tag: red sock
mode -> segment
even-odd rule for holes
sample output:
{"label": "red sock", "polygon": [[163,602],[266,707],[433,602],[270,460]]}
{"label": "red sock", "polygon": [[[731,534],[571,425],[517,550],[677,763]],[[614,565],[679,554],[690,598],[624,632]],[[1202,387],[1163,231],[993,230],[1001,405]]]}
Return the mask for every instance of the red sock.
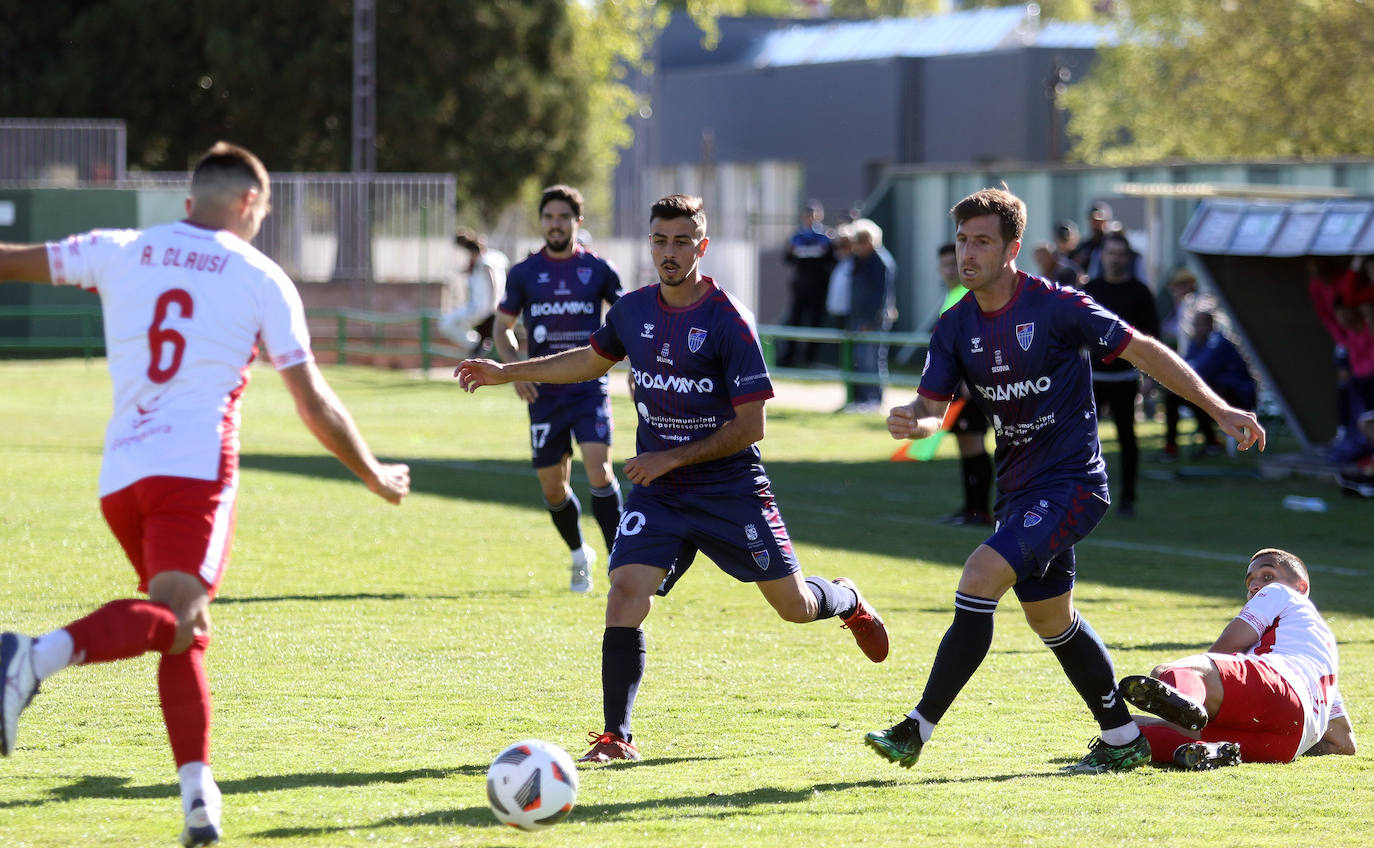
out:
{"label": "red sock", "polygon": [[177,617],[167,605],[136,599],[124,599],[110,602],[83,618],[73,622],[65,627],[74,641],[73,659],[79,663],[94,663],[114,661],[138,656],[149,651],[164,651],[171,646],[177,631]]}
{"label": "red sock", "polygon": [[190,762],[209,762],[210,744],[211,698],[203,660],[209,641],[209,636],[200,635],[195,637],[190,648],[181,654],[172,655],[164,654],[159,665],[158,682],[162,709],[175,762],[178,768]]}
{"label": "red sock", "polygon": [[1156,762],[1172,763],[1174,751],[1181,745],[1198,740],[1183,733],[1171,726],[1148,724],[1140,726],[1141,732],[1150,744],[1152,760]]}
{"label": "red sock", "polygon": [[1206,685],[1201,674],[1191,669],[1183,668],[1171,668],[1161,673],[1158,679],[1171,686],[1185,696],[1199,705],[1204,705],[1206,701]]}

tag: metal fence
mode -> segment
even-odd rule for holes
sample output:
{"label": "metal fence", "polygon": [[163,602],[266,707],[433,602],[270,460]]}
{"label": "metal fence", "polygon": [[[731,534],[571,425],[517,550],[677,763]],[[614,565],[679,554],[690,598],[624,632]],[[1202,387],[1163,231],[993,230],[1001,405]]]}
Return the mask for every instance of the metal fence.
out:
{"label": "metal fence", "polygon": [[[273,173],[270,212],[254,244],[300,282],[357,281],[365,280],[379,283],[426,282],[440,279],[450,272],[455,259],[452,237],[455,225],[456,179],[448,174]],[[134,173],[118,185],[129,188],[189,188],[189,176],[182,173]]]}
{"label": "metal fence", "polygon": [[126,148],[125,122],[118,120],[68,120],[0,119],[0,181],[23,181],[35,186],[72,186],[84,184],[108,184],[125,178]]}

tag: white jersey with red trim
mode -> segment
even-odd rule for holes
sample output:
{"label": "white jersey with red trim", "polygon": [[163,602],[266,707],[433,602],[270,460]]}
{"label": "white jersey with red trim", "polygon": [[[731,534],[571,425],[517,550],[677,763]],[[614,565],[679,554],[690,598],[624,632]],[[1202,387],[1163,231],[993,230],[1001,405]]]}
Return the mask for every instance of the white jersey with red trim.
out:
{"label": "white jersey with red trim", "polygon": [[236,481],[239,448],[240,400],[259,341],[265,343],[277,370],[313,360],[302,302],[289,277],[271,260],[231,232],[200,227],[185,221],[141,230],[97,230],[46,244],[52,282],[99,292],[102,302],[108,365],[113,384],[113,414],[108,424],[99,487],[102,497],[144,478],[164,475],[209,480]]}
{"label": "white jersey with red trim", "polygon": [[1254,595],[1236,616],[1254,629],[1259,640],[1248,651],[1273,668],[1295,688],[1303,704],[1306,720],[1298,754],[1308,751],[1326,732],[1331,718],[1345,715],[1344,706],[1337,688],[1338,656],[1334,636],[1309,598],[1287,585],[1272,582]]}

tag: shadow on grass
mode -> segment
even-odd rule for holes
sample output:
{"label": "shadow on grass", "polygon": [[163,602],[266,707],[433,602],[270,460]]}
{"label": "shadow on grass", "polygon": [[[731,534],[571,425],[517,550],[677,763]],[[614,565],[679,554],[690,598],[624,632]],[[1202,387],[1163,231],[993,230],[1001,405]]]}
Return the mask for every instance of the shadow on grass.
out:
{"label": "shadow on grass", "polygon": [[299,601],[314,602],[395,601],[415,601],[428,600],[449,601],[499,597],[504,598],[528,597],[534,593],[527,589],[475,589],[471,591],[448,594],[373,593],[299,595],[265,596],[219,596],[214,600],[217,606],[236,604],[266,603]]}
{"label": "shadow on grass", "polygon": [[[618,803],[577,805],[573,813],[573,819],[587,823],[613,821],[644,810],[669,811],[674,818],[702,817],[715,819],[734,814],[751,814],[754,808],[805,802],[818,793],[893,786],[893,780],[868,780],[851,782],[822,784],[800,789],[764,787],[738,793],[710,793]],[[372,828],[456,825],[488,827],[505,827],[496,821],[488,806],[479,806],[433,811],[417,815],[388,818],[368,824],[343,825],[328,827],[276,828],[252,834],[264,838],[296,838]],[[638,768],[654,762],[646,759],[634,766]],[[695,812],[687,812],[692,808],[704,808]]]}
{"label": "shadow on grass", "polygon": [[[310,787],[341,788],[382,784],[401,784],[419,780],[438,780],[459,777],[485,777],[487,764],[466,764],[449,768],[422,768],[397,771],[341,772],[326,771],[257,776],[219,781],[218,785],[224,795],[257,794]],[[154,799],[179,797],[179,786],[174,783],[142,785],[131,785],[128,776],[88,775],[66,785],[49,789],[46,798],[0,802],[0,808],[41,806],[46,803],[90,799]],[[722,759],[718,757],[670,757],[645,760],[634,764],[637,768]],[[618,763],[601,769],[616,768]]]}

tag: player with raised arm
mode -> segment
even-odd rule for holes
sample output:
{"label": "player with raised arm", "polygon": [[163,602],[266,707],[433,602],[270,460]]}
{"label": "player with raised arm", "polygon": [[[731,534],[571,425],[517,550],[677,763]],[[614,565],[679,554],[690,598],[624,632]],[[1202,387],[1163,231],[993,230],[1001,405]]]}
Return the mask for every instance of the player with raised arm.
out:
{"label": "player with raised arm", "polygon": [[700,198],[673,194],[654,203],[650,215],[650,249],[660,282],[626,294],[610,311],[587,345],[546,357],[505,365],[482,359],[464,361],[455,372],[464,390],[519,380],[578,383],[606,373],[616,361],[629,357],[639,418],[636,455],[625,462],[625,475],[636,486],[629,495],[609,564],[611,573],[602,650],[604,728],[580,762],[640,759],[631,731],[631,711],[645,668],[646,642],[642,627],[656,594],[666,594],[700,551],[738,581],[753,583],[784,620],[801,623],[839,616],[870,660],[880,663],[888,654],[888,636],[881,620],[848,579],[803,578],[756,444],[765,435],[765,401],[774,395],[751,314],[698,269],[707,247],[706,220]]}
{"label": "player with raised arm", "polygon": [[1207,652],[1159,665],[1148,676],[1123,677],[1119,688],[1126,701],[1164,720],[1136,717],[1150,743],[1153,759],[1191,770],[1205,770],[1242,762],[1287,763],[1302,755],[1355,754],[1355,735],[1337,685],[1339,663],[1335,638],[1308,596],[1310,586],[1308,568],[1297,556],[1279,549],[1265,548],[1252,555],[1245,576],[1247,601]]}
{"label": "player with raised arm", "polygon": [[[523,319],[531,359],[580,347],[601,324],[602,303],[614,304],[623,293],[618,273],[612,264],[578,244],[577,235],[582,219],[583,196],[574,188],[556,184],[542,191],[538,210],[546,245],[510,269],[496,316],[495,349],[502,361],[514,362],[520,359],[512,330],[517,317]],[[594,587],[590,569],[595,560],[595,551],[584,543],[580,526],[581,506],[571,486],[572,440],[576,437],[591,490],[593,511],[608,550],[613,546],[621,512],[621,492],[609,459],[613,428],[607,377],[600,375],[584,382],[567,385],[520,381],[513,384],[517,395],[529,405],[531,454],[546,506],[558,532],[571,551],[571,591],[588,592]]]}
{"label": "player with raised arm", "polygon": [[269,209],[269,176],[256,155],[221,141],[200,158],[193,172],[186,220],[143,230],[98,230],[43,245],[0,245],[0,280],[74,285],[101,294],[109,371],[114,385],[114,411],[107,427],[99,485],[102,513],[134,568],[148,600],[120,599],[37,639],[7,631],[0,639],[0,755],[14,752],[18,719],[46,678],[67,666],[128,659],[150,651],[161,653],[157,688],[179,778],[185,822],[181,840],[187,846],[213,844],[221,834],[221,794],[210,772],[210,694],[203,660],[211,636],[209,607],[223,578],[233,537],[238,488],[240,400],[261,342],[296,403],[297,412],[312,433],[375,493],[395,505],[410,491],[407,465],[379,463],[315,365],[301,299],[282,269],[249,244]]}
{"label": "player with raised arm", "polygon": [[961,278],[972,294],[942,314],[936,325],[916,400],[891,410],[887,426],[894,439],[924,438],[937,431],[961,378],[994,428],[997,491],[994,532],[966,559],[955,596],[954,620],[938,647],[920,703],[895,727],[866,734],[866,742],[884,757],[907,767],[914,765],[935,727],[986,656],[992,641],[994,612],[1002,595],[1013,588],[1031,627],[1050,648],[1102,729],[1087,756],[1066,770],[1083,774],[1124,770],[1148,762],[1151,751],[1119,697],[1109,651],[1072,604],[1076,544],[1100,522],[1109,504],[1106,472],[1098,437],[1088,356],[1127,359],[1179,395],[1197,402],[1245,449],[1265,441],[1254,415],[1228,406],[1167,347],[1135,330],[1082,292],[1018,272],[1015,265],[1026,223],[1025,203],[1006,190],[984,189],[960,201],[952,210]]}

